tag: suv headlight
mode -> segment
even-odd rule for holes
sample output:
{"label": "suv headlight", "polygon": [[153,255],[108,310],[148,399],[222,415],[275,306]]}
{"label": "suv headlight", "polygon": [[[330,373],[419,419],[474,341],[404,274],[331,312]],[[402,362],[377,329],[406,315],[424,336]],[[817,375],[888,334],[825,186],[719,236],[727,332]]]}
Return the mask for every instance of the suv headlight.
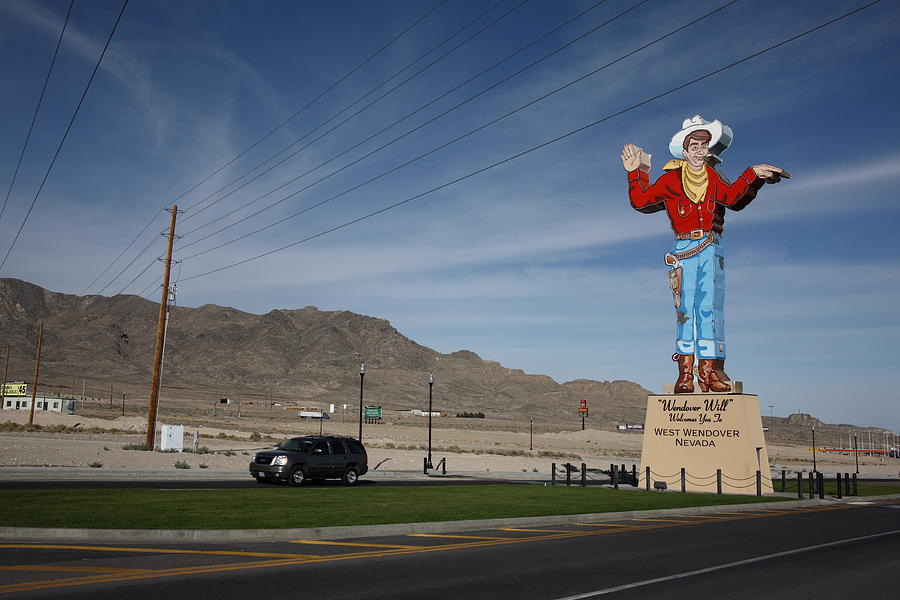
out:
{"label": "suv headlight", "polygon": [[273,465],[286,465],[288,461],[288,457],[285,455],[279,455],[274,458],[272,462]]}

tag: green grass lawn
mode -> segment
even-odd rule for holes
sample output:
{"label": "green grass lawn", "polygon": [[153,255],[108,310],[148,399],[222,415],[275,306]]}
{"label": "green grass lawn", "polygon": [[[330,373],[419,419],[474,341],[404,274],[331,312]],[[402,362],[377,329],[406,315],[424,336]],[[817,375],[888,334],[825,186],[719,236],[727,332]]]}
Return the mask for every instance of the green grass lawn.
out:
{"label": "green grass lawn", "polygon": [[155,489],[45,490],[0,490],[0,526],[38,527],[151,529],[232,529],[295,528],[559,515],[777,501],[785,498],[725,495],[665,493],[557,486],[505,485],[449,486],[427,487],[358,486],[350,488],[339,487],[271,488],[248,490],[159,490]]}

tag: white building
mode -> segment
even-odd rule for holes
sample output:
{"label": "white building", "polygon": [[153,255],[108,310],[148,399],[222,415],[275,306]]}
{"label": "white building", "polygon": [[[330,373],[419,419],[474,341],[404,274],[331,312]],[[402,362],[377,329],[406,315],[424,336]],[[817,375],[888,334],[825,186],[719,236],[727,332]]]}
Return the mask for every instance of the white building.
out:
{"label": "white building", "polygon": [[[22,382],[14,382],[5,384],[2,410],[31,410],[31,397],[27,389],[27,385]],[[76,400],[72,398],[49,397],[38,395],[35,399],[35,411],[48,411],[66,414],[75,414]]]}

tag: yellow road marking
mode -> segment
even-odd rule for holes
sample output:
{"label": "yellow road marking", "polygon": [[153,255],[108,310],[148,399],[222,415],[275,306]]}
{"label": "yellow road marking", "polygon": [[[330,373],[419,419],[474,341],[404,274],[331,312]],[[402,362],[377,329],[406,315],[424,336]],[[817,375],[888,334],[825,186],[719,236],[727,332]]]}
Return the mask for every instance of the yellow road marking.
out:
{"label": "yellow road marking", "polygon": [[229,551],[210,551],[175,549],[144,548],[101,546],[61,545],[23,544],[0,544],[0,549],[43,549],[118,552],[147,553],[178,554],[211,555],[236,556],[282,558],[310,558],[316,556],[305,554],[274,553]]}
{"label": "yellow road marking", "polygon": [[78,572],[89,573],[112,574],[120,573],[124,574],[129,573],[136,574],[153,572],[152,570],[144,569],[124,568],[102,567],[86,567],[64,566],[42,565],[20,565],[16,566],[0,566],[0,571],[25,571],[56,572]]}
{"label": "yellow road marking", "polygon": [[422,548],[422,546],[403,545],[383,544],[379,544],[352,542],[342,542],[318,540],[296,540],[289,543],[302,544],[336,546],[364,547],[402,549],[407,549]]}
{"label": "yellow road marking", "polygon": [[747,512],[717,512],[711,514],[724,515],[730,515],[745,516],[757,514],[761,514],[757,511],[749,511]]}
{"label": "yellow road marking", "polygon": [[[211,565],[177,568],[133,574],[113,574],[29,582],[0,586],[0,594],[22,591],[29,591],[103,583],[108,583],[208,573],[217,573],[233,571],[330,562],[372,557],[385,557],[453,550],[496,546],[611,534],[627,531],[669,528],[687,524],[676,522],[656,525],[630,525],[602,523],[572,523],[576,525],[614,528],[606,529],[575,531],[539,536],[525,536],[518,538],[497,538],[465,543],[430,546],[396,546],[367,544],[363,546],[383,547],[384,550],[323,556],[295,555],[298,557],[279,560],[240,563],[228,565]],[[756,518],[774,515],[764,513],[717,513],[741,515],[747,518]],[[187,551],[184,553],[213,554],[242,554],[242,553],[207,551]],[[827,510],[837,510],[856,507],[850,505],[823,508]],[[33,548],[52,548],[55,546],[28,545]],[[94,547],[68,546],[72,548],[98,549]],[[0,547],[22,547],[25,545],[0,545]],[[723,517],[715,520],[731,520]],[[331,542],[335,545],[342,545],[337,542]],[[424,536],[430,534],[411,534]],[[344,544],[362,546],[363,544]]]}
{"label": "yellow road marking", "polygon": [[556,533],[573,533],[573,530],[562,530],[540,529],[511,528],[502,528],[501,531],[526,532]]}
{"label": "yellow road marking", "polygon": [[471,535],[461,535],[439,534],[434,534],[416,533],[414,534],[407,534],[408,537],[416,537],[439,538],[448,538],[469,539],[492,540],[499,540],[510,539],[506,537],[473,536]]}
{"label": "yellow road marking", "polygon": [[671,519],[642,518],[629,519],[633,521],[652,522],[661,522],[682,523],[688,523],[687,521]]}
{"label": "yellow road marking", "polygon": [[580,526],[597,527],[610,527],[629,528],[633,528],[633,525],[620,524],[608,523],[586,523],[581,522],[577,523],[573,523],[572,525]]}

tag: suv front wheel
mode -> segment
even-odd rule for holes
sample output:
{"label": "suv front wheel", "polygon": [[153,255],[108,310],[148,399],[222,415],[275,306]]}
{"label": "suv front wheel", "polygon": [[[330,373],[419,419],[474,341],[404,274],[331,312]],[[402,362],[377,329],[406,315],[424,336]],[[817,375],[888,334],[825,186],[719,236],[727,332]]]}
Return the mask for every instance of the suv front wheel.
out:
{"label": "suv front wheel", "polygon": [[298,465],[291,470],[288,480],[288,484],[296,487],[304,485],[306,479],[306,474],[302,466]]}
{"label": "suv front wheel", "polygon": [[358,471],[353,467],[347,468],[342,477],[342,484],[349,486],[354,485],[357,483],[359,475]]}

